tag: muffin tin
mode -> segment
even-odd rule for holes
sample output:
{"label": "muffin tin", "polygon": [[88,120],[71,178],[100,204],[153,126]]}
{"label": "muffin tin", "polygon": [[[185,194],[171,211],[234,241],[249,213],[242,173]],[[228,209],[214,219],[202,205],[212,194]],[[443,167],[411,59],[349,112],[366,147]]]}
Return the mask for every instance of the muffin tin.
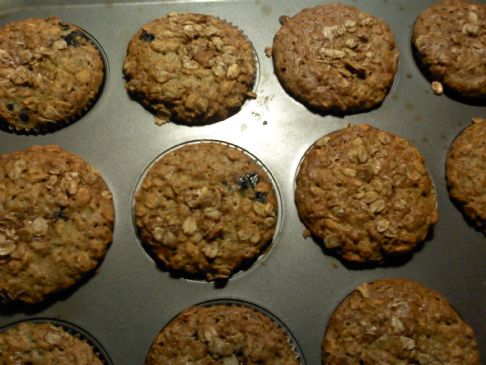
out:
{"label": "muffin tin", "polygon": [[[483,358],[486,354],[486,237],[469,225],[448,197],[444,174],[445,157],[451,141],[476,116],[486,118],[485,105],[468,105],[444,96],[435,96],[428,82],[415,63],[410,43],[411,28],[417,15],[434,1],[428,0],[360,0],[342,1],[382,18],[391,26],[401,53],[398,73],[393,86],[381,107],[371,111],[343,117],[315,114],[286,94],[273,72],[272,60],[265,56],[265,47],[271,46],[274,34],[279,28],[278,16],[295,14],[303,8],[318,5],[318,1],[261,0],[209,1],[112,1],[12,0],[0,5],[0,25],[22,18],[55,16],[82,27],[99,43],[106,57],[107,69],[104,88],[97,102],[87,114],[75,123],[55,132],[37,136],[24,136],[0,131],[0,153],[16,151],[34,144],[57,143],[67,150],[80,155],[100,171],[114,195],[116,214],[114,241],[97,273],[75,289],[65,292],[43,304],[35,306],[0,305],[0,328],[23,319],[40,318],[60,319],[75,324],[91,334],[100,342],[116,365],[142,364],[156,334],[175,316],[189,306],[214,300],[235,300],[253,304],[270,312],[283,323],[299,344],[306,364],[320,365],[321,344],[328,319],[336,306],[351,290],[362,282],[388,277],[413,279],[443,294],[475,330]],[[247,151],[263,163],[274,178],[280,195],[279,230],[271,249],[263,260],[253,265],[247,272],[235,276],[222,286],[174,277],[159,269],[140,244],[132,218],[132,204],[136,186],[146,167],[160,154],[180,144],[200,139],[221,141],[235,145]],[[294,185],[298,164],[306,151],[319,137],[350,124],[367,123],[411,140],[423,155],[438,193],[439,221],[429,239],[407,262],[392,266],[358,270],[348,268],[335,258],[325,255],[312,239],[303,237],[304,227],[297,215],[294,200]],[[122,73],[122,65],[129,40],[143,24],[172,11],[206,13],[225,19],[240,28],[253,43],[259,62],[259,75],[255,88],[258,98],[244,104],[240,112],[224,121],[206,126],[190,127],[170,123],[157,127],[153,116],[126,95]]]}

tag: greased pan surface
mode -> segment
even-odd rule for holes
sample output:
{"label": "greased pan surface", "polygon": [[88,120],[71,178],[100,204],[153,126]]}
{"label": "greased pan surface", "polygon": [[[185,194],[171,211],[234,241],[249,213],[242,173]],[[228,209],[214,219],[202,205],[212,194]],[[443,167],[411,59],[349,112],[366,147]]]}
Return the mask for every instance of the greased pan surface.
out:
{"label": "greased pan surface", "polygon": [[[116,365],[142,364],[154,337],[173,317],[191,305],[219,299],[233,299],[252,303],[269,311],[289,329],[299,344],[307,364],[316,365],[320,363],[321,342],[328,319],[337,304],[358,284],[378,278],[395,277],[414,279],[443,294],[475,330],[483,359],[486,355],[486,238],[467,224],[460,212],[449,199],[444,176],[445,157],[451,141],[476,116],[486,118],[486,107],[464,104],[445,96],[434,96],[429,83],[415,64],[410,44],[411,28],[415,19],[432,1],[414,0],[366,0],[342,1],[382,18],[391,26],[401,53],[398,72],[392,87],[382,106],[372,111],[339,118],[312,113],[285,92],[273,72],[272,60],[265,56],[265,47],[271,46],[274,34],[279,28],[278,16],[295,14],[303,8],[318,5],[318,1],[172,1],[161,2],[69,1],[10,1],[0,4],[0,25],[22,18],[56,16],[82,27],[101,45],[107,64],[107,72],[104,88],[98,101],[85,116],[73,124],[54,133],[36,136],[22,136],[0,131],[0,154],[24,149],[33,144],[57,143],[67,150],[80,155],[99,170],[113,193],[116,212],[114,241],[97,273],[78,287],[45,304],[33,307],[0,306],[0,327],[29,317],[56,318],[73,323],[93,335],[103,345]],[[177,145],[199,139],[218,140],[236,145],[256,156],[274,177],[282,202],[275,241],[269,251],[248,270],[235,276],[225,286],[217,287],[211,283],[181,279],[159,269],[140,243],[132,219],[133,197],[137,183],[148,165],[159,155]],[[304,227],[297,215],[294,200],[294,186],[297,167],[306,150],[320,137],[350,123],[367,123],[411,140],[423,154],[438,194],[439,220],[429,240],[409,261],[398,266],[359,270],[346,268],[340,261],[324,254],[314,240],[303,238]],[[128,41],[143,24],[172,11],[206,13],[225,19],[240,28],[253,44],[258,56],[257,99],[248,101],[238,113],[225,121],[201,127],[188,127],[171,123],[160,126],[155,125],[153,116],[129,98],[124,88],[122,66]]]}

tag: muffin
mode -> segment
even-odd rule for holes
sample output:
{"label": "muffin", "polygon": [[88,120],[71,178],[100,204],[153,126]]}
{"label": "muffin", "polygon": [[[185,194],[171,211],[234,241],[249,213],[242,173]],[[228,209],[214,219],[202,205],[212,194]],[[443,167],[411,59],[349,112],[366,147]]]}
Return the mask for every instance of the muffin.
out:
{"label": "muffin", "polygon": [[55,145],[34,146],[22,151],[0,155],[0,248],[0,302],[19,301],[30,303],[42,302],[47,296],[73,285],[95,269],[103,259],[112,239],[114,212],[112,196],[103,179],[95,169],[78,156],[68,152]]}
{"label": "muffin", "polygon": [[66,364],[89,365],[106,365],[106,361],[103,361],[87,341],[59,326],[47,322],[43,323],[22,322],[1,332],[0,333],[0,364]]}
{"label": "muffin", "polygon": [[471,99],[484,99],[486,95],[486,58],[483,53],[486,48],[486,5],[470,1],[456,0],[445,0],[432,5],[421,13],[415,22],[412,34],[412,42],[418,62],[432,82],[432,88],[436,94],[441,94],[445,90],[455,95]]}
{"label": "muffin", "polygon": [[322,363],[327,365],[340,364],[447,364],[480,365],[480,357],[477,340],[471,327],[465,323],[442,295],[413,281],[393,279],[384,279],[360,285],[340,304],[330,318],[324,337],[322,348]]}
{"label": "muffin", "polygon": [[23,133],[43,133],[58,129],[80,118],[94,103],[101,90],[104,79],[104,66],[103,59],[97,47],[84,31],[75,25],[63,22],[58,17],[50,17],[45,19],[36,18],[26,19],[7,24],[0,28],[0,127],[7,130]]}
{"label": "muffin", "polygon": [[329,3],[310,8],[306,8],[293,17],[281,17],[283,24],[274,37],[272,52],[275,72],[285,90],[292,96],[310,108],[327,113],[347,113],[364,111],[374,108],[382,103],[392,84],[397,67],[399,54],[394,37],[387,24],[380,19],[351,6],[335,3]]}
{"label": "muffin", "polygon": [[466,216],[477,228],[483,230],[486,234],[486,119],[474,118],[471,125],[470,125],[458,135],[452,143],[447,155],[446,168],[446,176],[450,197],[459,205]]}
{"label": "muffin", "polygon": [[135,35],[129,44],[123,68],[128,93],[159,118],[189,125],[206,124],[223,120],[237,112],[247,98],[252,98],[256,96],[252,90],[256,73],[256,58],[251,44],[239,29],[227,22],[209,15],[186,13],[171,13],[144,25]]}
{"label": "muffin", "polygon": [[271,242],[275,233],[277,216],[277,198],[270,178],[266,171],[250,157],[239,149],[220,143],[207,142],[188,144],[166,153],[150,167],[135,197],[135,219],[141,239],[154,258],[164,267],[175,273],[189,277],[204,278],[208,280],[227,279],[236,271],[251,264]]}
{"label": "muffin", "polygon": [[325,249],[348,262],[373,264],[384,263],[388,260],[412,252],[419,242],[425,240],[432,225],[436,223],[438,218],[436,193],[421,154],[410,142],[392,134],[367,125],[355,125],[334,132],[318,140],[306,153],[301,163],[296,182],[295,200],[300,218],[314,237],[320,241]]}
{"label": "muffin", "polygon": [[224,365],[253,364],[271,365],[275,364],[288,365],[300,365],[297,355],[286,333],[269,317],[255,309],[245,306],[226,304],[216,304],[209,306],[198,306],[187,309],[172,321],[156,336],[146,359],[145,365],[159,365],[195,362],[201,365],[219,364]]}

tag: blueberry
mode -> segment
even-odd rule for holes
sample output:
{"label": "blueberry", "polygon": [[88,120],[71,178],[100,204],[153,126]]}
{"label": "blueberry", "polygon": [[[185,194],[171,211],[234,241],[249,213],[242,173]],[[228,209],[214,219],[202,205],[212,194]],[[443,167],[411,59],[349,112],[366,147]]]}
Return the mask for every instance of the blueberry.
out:
{"label": "blueberry", "polygon": [[65,35],[64,39],[68,45],[73,47],[77,47],[81,45],[82,41],[87,39],[86,35],[81,31],[77,30],[70,33],[66,36]]}
{"label": "blueberry", "polygon": [[53,213],[55,219],[61,219],[65,221],[69,220],[68,219],[67,215],[65,213],[65,208],[63,207],[61,207]]}
{"label": "blueberry", "polygon": [[139,39],[148,42],[152,42],[155,38],[154,34],[146,32],[145,30],[142,30],[142,32],[139,37]]}
{"label": "blueberry", "polygon": [[27,123],[29,122],[29,115],[28,110],[24,108],[19,113],[19,117],[22,122]]}
{"label": "blueberry", "polygon": [[257,191],[255,195],[255,200],[256,200],[262,203],[265,203],[267,198],[267,193],[263,192]]}
{"label": "blueberry", "polygon": [[6,105],[6,106],[9,111],[13,111],[15,107],[15,105],[10,103]]}
{"label": "blueberry", "polygon": [[260,179],[257,173],[253,172],[250,172],[239,178],[238,183],[239,184],[241,189],[254,188],[255,188],[258,183]]}

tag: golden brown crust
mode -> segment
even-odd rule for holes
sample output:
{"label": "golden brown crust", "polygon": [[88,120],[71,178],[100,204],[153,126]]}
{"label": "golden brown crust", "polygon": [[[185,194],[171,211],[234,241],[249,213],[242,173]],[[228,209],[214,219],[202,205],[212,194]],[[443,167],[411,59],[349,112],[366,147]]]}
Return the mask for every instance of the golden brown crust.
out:
{"label": "golden brown crust", "polygon": [[439,364],[462,365],[480,365],[480,357],[477,341],[473,331],[460,317],[443,296],[411,280],[384,279],[360,285],[337,307],[327,326],[322,349],[322,363],[327,365],[362,364]]}
{"label": "golden brown crust", "polygon": [[409,253],[421,241],[425,239],[430,227],[438,221],[437,204],[435,191],[421,155],[413,145],[406,140],[368,125],[356,125],[336,131],[318,140],[305,155],[297,177],[295,197],[300,218],[315,237],[323,239],[325,248],[333,250],[343,259],[353,262],[380,262],[393,255]]}
{"label": "golden brown crust", "polygon": [[96,355],[92,347],[84,340],[76,336],[69,333],[62,328],[49,323],[35,323],[23,322],[0,333],[0,364],[65,364],[88,365],[104,365],[103,361]]}
{"label": "golden brown crust", "polygon": [[203,124],[223,120],[236,112],[248,97],[255,97],[251,90],[256,76],[256,64],[254,52],[250,43],[238,29],[227,22],[208,15],[185,13],[170,13],[143,26],[135,35],[129,44],[123,70],[127,80],[126,88],[129,93],[160,118],[188,124]]}
{"label": "golden brown crust", "polygon": [[447,156],[446,167],[446,175],[450,196],[461,205],[464,212],[478,227],[486,232],[486,119],[474,118],[473,123],[458,135],[451,145]]}
{"label": "golden brown crust", "polygon": [[136,195],[135,213],[136,223],[140,230],[141,237],[155,257],[168,268],[190,275],[205,276],[207,280],[228,278],[245,263],[254,261],[274,236],[276,225],[277,203],[276,195],[268,174],[246,154],[235,148],[219,143],[191,143],[166,154],[151,167]]}
{"label": "golden brown crust", "polygon": [[232,365],[245,364],[278,365],[300,365],[296,355],[285,332],[267,316],[255,309],[244,306],[219,304],[206,307],[193,307],[186,310],[165,327],[155,339],[146,360],[146,365],[158,365],[196,363],[200,365]]}
{"label": "golden brown crust", "polygon": [[412,36],[412,43],[419,56],[419,60],[432,81],[443,83],[445,87],[467,97],[484,98],[486,94],[486,5],[468,1],[458,0],[446,0],[434,4],[422,12],[417,19],[414,26]]}
{"label": "golden brown crust", "polygon": [[33,146],[23,151],[0,155],[0,301],[23,301],[29,303],[40,302],[49,294],[73,285],[84,275],[94,269],[103,258],[112,239],[114,214],[112,196],[105,183],[97,171],[78,156],[65,151],[56,145]]}
{"label": "golden brown crust", "polygon": [[275,71],[284,88],[293,96],[308,106],[328,112],[348,112],[361,111],[373,108],[382,102],[392,84],[398,61],[399,54],[393,35],[388,26],[380,19],[350,6],[334,3],[330,3],[303,10],[295,16],[284,19],[284,23],[275,36],[272,49]]}
{"label": "golden brown crust", "polygon": [[22,131],[42,131],[57,128],[80,117],[92,104],[99,93],[104,77],[104,64],[98,49],[77,26],[62,22],[56,16],[45,19],[33,18],[10,23],[0,28],[0,118],[12,129]]}

